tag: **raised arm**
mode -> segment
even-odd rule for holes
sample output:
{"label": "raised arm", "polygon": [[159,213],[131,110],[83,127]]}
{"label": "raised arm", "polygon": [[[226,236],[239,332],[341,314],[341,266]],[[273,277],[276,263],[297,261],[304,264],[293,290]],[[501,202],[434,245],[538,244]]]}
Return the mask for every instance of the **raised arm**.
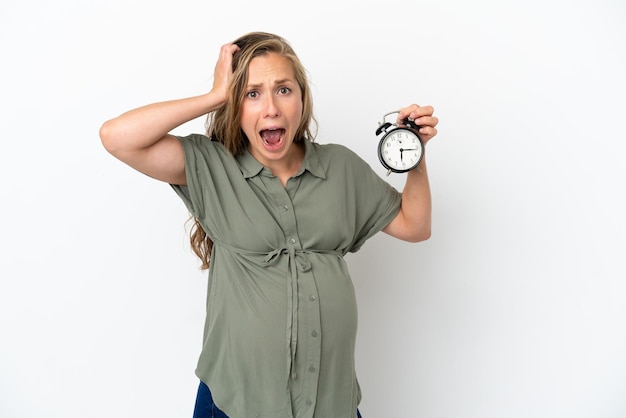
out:
{"label": "raised arm", "polygon": [[[399,239],[411,242],[417,242],[427,240],[431,235],[431,218],[432,210],[431,195],[426,163],[426,153],[419,166],[407,173],[406,182],[402,194],[402,200],[400,212],[383,230],[387,234]],[[414,120],[415,124],[420,125],[419,135],[424,145],[437,134],[436,126],[439,119],[433,116],[433,108],[429,106],[421,107],[415,104],[399,110],[398,123],[408,117]]]}
{"label": "raised arm", "polygon": [[217,109],[224,105],[228,96],[228,86],[232,71],[232,55],[239,48],[232,44],[223,45],[215,69],[213,86],[210,92],[202,95],[181,99],[155,103],[132,110],[105,122],[100,129],[100,138],[106,150],[120,160],[139,171],[158,180],[174,184],[186,184],[184,157],[182,146],[176,138],[169,134],[174,128]]}

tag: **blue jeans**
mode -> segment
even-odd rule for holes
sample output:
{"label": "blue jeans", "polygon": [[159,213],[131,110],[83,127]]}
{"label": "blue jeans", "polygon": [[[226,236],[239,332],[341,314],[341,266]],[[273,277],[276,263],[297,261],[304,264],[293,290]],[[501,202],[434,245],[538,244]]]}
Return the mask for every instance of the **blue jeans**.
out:
{"label": "blue jeans", "polygon": [[[202,382],[200,382],[197,395],[193,417],[194,418],[229,418],[226,414],[217,408],[213,401],[212,395],[208,386]],[[361,413],[357,410],[357,418],[361,418]]]}
{"label": "blue jeans", "polygon": [[200,382],[197,395],[193,417],[194,418],[229,418],[226,414],[217,408],[213,401],[212,395],[210,391],[208,386],[202,382]]}

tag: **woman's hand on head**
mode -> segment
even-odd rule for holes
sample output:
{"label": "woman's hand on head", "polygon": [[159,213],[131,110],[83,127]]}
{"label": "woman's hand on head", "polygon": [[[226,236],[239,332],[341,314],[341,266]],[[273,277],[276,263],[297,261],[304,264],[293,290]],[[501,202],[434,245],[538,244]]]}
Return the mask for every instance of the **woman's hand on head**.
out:
{"label": "woman's hand on head", "polygon": [[214,69],[214,78],[211,93],[222,99],[224,103],[228,100],[228,90],[233,71],[232,72],[233,54],[240,49],[237,45],[230,43],[224,45],[221,47],[219,57]]}
{"label": "woman's hand on head", "polygon": [[438,133],[436,127],[438,123],[438,118],[433,115],[434,110],[432,106],[420,106],[416,104],[411,105],[400,109],[398,113],[397,124],[402,125],[403,120],[407,118],[411,119],[415,124],[419,126],[418,133],[424,145]]}

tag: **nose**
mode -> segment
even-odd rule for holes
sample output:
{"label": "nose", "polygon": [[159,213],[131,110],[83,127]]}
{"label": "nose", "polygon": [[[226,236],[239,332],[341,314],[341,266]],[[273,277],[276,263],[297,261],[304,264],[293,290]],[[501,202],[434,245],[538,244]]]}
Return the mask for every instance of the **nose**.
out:
{"label": "nose", "polygon": [[265,108],[265,115],[263,115],[267,118],[273,118],[279,116],[280,112],[276,102],[276,98],[272,95],[268,95],[267,97],[266,95]]}

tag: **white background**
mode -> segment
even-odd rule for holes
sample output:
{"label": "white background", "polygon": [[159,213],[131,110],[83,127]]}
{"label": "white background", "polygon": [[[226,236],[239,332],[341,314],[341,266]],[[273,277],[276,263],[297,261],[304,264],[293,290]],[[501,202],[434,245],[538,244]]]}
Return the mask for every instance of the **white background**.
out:
{"label": "white background", "polygon": [[[433,104],[440,119],[439,134],[429,145],[428,159],[434,202],[433,238],[421,244],[407,244],[378,234],[358,253],[348,257],[359,299],[358,371],[364,397],[361,408],[365,418],[623,418],[626,414],[626,314],[624,121],[626,86],[626,4],[620,0],[507,2],[501,1],[322,2],[256,1],[60,0],[56,2],[4,0],[0,7],[0,105],[2,198],[0,224],[0,418],[191,417],[197,382],[193,372],[200,347],[204,308],[205,277],[187,244],[185,208],[169,187],[137,173],[105,153],[97,133],[103,121],[142,104],[203,93],[209,88],[220,45],[252,30],[266,30],[285,36],[292,44],[310,73],[320,131],[317,141],[348,144],[384,176],[375,154],[375,128],[384,113],[412,103]],[[201,132],[202,119],[181,127],[178,133]],[[402,175],[386,178],[402,188]]]}

